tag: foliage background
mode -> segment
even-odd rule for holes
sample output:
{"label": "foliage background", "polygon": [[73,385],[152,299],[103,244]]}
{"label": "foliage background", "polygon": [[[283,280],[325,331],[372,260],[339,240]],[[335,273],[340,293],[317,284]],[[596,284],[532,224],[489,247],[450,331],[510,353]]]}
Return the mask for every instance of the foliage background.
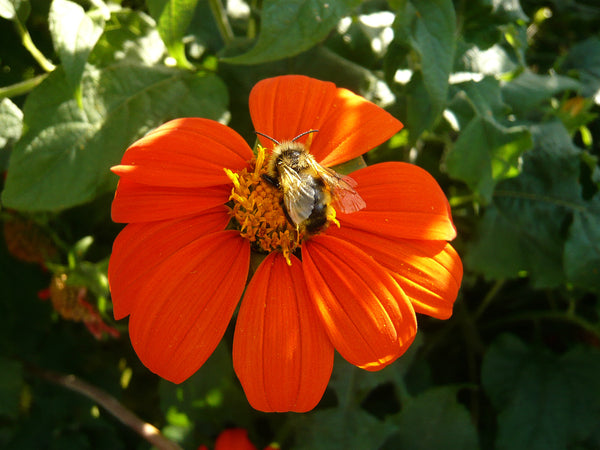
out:
{"label": "foliage background", "polygon": [[[145,449],[151,445],[100,405],[108,394],[184,448],[212,445],[218,433],[231,425],[246,428],[258,448],[277,441],[284,449],[476,449],[600,449],[600,193],[600,120],[600,6],[593,0],[328,0],[262,0],[220,2],[216,0],[135,0],[121,2],[54,0],[0,0],[0,169],[4,174],[1,217],[5,236],[0,248],[0,447],[11,449]],[[406,356],[381,372],[367,373],[336,360],[333,378],[320,406],[308,414],[265,414],[251,410],[231,368],[230,332],[202,370],[179,387],[161,380],[141,366],[128,341],[126,321],[113,323],[105,272],[112,242],[121,227],[110,222],[110,204],[117,179],[107,169],[118,162],[127,146],[155,126],[178,116],[200,116],[225,121],[252,143],[254,138],[247,107],[248,92],[260,78],[297,72],[337,83],[383,105],[406,125],[404,131],[366,156],[369,164],[386,160],[407,160],[430,170],[449,196],[460,237],[454,242],[465,263],[465,276],[452,319],[443,322],[421,317],[418,340]],[[92,399],[59,384],[70,373],[102,390]],[[39,292],[55,280],[51,300],[41,300]]]}

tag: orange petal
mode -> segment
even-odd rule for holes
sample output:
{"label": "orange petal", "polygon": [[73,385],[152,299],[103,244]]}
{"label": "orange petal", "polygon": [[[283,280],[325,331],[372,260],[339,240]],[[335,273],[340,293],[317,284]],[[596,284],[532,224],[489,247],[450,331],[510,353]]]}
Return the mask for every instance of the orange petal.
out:
{"label": "orange petal", "polygon": [[450,207],[443,191],[431,175],[419,167],[411,164],[399,162],[388,162],[370,166],[352,173],[352,177],[357,183],[356,189],[366,203],[366,208],[358,212],[350,214],[339,214],[338,218],[342,226],[348,226],[382,236],[424,240],[451,240],[457,235],[452,220]]}
{"label": "orange petal", "polygon": [[183,187],[202,187],[229,183],[223,168],[239,170],[247,166],[253,155],[250,148],[243,138],[230,128],[213,120],[198,118],[184,118],[170,121],[157,128],[130,146],[124,154],[121,164],[110,169],[116,174],[131,181],[156,186]]}
{"label": "orange petal", "polygon": [[225,207],[221,206],[215,209],[209,210],[198,216],[181,219],[148,223],[128,224],[115,239],[108,269],[108,275],[113,301],[113,311],[115,319],[119,320],[129,315],[134,306],[133,302],[138,299],[137,293],[159,264],[171,255],[186,245],[204,236],[224,229],[229,220],[229,216]]}
{"label": "orange petal", "polygon": [[251,442],[248,437],[248,432],[244,429],[238,428],[234,428],[223,431],[218,437],[215,443],[215,450],[258,450]]}
{"label": "orange petal", "polygon": [[[288,75],[265,79],[255,85],[250,94],[249,101],[250,114],[256,131],[263,133],[279,141],[291,140],[303,132],[313,129],[320,129],[324,121],[335,96],[336,88],[334,84],[299,75]],[[266,138],[259,136],[262,145],[268,148],[272,148],[274,144]],[[299,139],[299,142],[306,142],[320,133]]]}
{"label": "orange petal", "polygon": [[414,339],[417,327],[415,313],[408,299],[390,273],[359,248],[332,236],[319,235],[304,243],[302,248],[303,268],[309,290],[330,338],[337,351],[352,364],[368,370],[379,370],[397,359],[408,347]]}
{"label": "orange petal", "polygon": [[112,205],[112,221],[120,223],[143,222],[157,221],[192,215],[226,203],[231,193],[231,185],[224,185],[200,188],[179,188],[173,187],[151,186],[130,181],[126,179],[120,179]]}
{"label": "orange petal", "polygon": [[411,302],[416,312],[425,314],[441,319],[449,318],[461,284],[463,272],[462,263],[459,256],[449,243],[445,241],[430,241],[397,239],[389,238],[345,226],[341,228],[333,227],[327,233],[352,243],[370,255],[379,263],[390,271]]}
{"label": "orange petal", "polygon": [[233,349],[233,362],[236,373],[241,382],[249,402],[255,409],[267,412],[283,412],[287,411],[304,412],[313,409],[319,402],[327,386],[333,366],[333,348],[316,313],[307,290],[301,263],[295,256],[291,257],[292,265],[288,266],[281,253],[271,253],[260,265],[247,288],[237,319]]}
{"label": "orange petal", "polygon": [[244,289],[249,267],[250,247],[237,231],[229,230],[214,233],[193,241],[167,257],[163,261],[146,273],[134,300],[129,325],[131,342],[140,359],[151,371],[174,383],[180,383],[197,371],[214,350],[224,333]]}
{"label": "orange petal", "polygon": [[315,136],[310,150],[318,162],[325,166],[333,166],[350,160],[363,154],[386,141],[403,128],[403,124],[386,111],[366,99],[340,87],[336,92],[336,98],[327,114],[325,122],[319,127],[320,131]]}

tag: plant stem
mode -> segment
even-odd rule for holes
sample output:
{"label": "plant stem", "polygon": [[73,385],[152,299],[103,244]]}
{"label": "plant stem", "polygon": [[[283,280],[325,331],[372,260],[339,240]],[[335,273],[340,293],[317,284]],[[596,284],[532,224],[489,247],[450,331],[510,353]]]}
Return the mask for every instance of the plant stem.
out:
{"label": "plant stem", "polygon": [[485,310],[493,300],[504,285],[505,281],[504,279],[498,279],[486,295],[473,315],[474,319],[478,320]]}
{"label": "plant stem", "polygon": [[52,62],[48,60],[38,48],[34,44],[28,31],[18,19],[15,23],[17,27],[17,30],[21,38],[22,43],[24,46],[43,69],[47,72],[53,71],[56,67]]}
{"label": "plant stem", "polygon": [[221,0],[209,0],[209,4],[214,17],[221,36],[225,44],[228,45],[232,43],[234,36],[231,26],[227,17],[226,11],[222,4]]}
{"label": "plant stem", "polygon": [[4,98],[10,98],[25,94],[31,91],[37,86],[46,78],[48,74],[42,74],[27,80],[8,86],[4,87],[0,87],[0,100]]}
{"label": "plant stem", "polygon": [[119,402],[112,396],[106,392],[78,378],[74,375],[68,375],[59,373],[44,369],[29,367],[30,372],[46,380],[81,394],[93,400],[104,408],[122,423],[132,429],[152,445],[161,450],[181,450],[180,446],[164,437],[156,427],[142,420]]}
{"label": "plant stem", "polygon": [[505,318],[490,322],[485,326],[496,326],[517,321],[546,319],[547,320],[553,320],[565,322],[578,326],[593,335],[600,340],[600,328],[596,325],[586,320],[579,316],[559,311],[532,311],[530,312],[524,312],[505,317]]}

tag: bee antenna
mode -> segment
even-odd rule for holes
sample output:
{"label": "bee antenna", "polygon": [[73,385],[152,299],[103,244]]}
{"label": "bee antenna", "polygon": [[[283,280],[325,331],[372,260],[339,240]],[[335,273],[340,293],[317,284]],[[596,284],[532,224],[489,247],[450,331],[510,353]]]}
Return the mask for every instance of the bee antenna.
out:
{"label": "bee antenna", "polygon": [[264,137],[270,140],[276,144],[279,145],[281,145],[280,142],[273,138],[263,133],[256,131],[255,132],[256,134]]}
{"label": "bee antenna", "polygon": [[292,142],[294,142],[301,137],[308,134],[318,132],[319,130],[314,129],[303,132],[294,138],[293,137]]}

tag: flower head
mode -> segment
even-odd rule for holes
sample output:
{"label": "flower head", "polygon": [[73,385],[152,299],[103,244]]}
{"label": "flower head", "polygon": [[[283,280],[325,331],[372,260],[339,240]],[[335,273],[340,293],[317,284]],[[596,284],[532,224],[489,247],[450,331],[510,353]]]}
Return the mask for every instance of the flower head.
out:
{"label": "flower head", "polygon": [[[403,354],[416,336],[416,311],[438,318],[449,318],[462,278],[461,260],[448,242],[456,235],[445,195],[432,177],[417,166],[399,162],[377,164],[352,173],[354,188],[366,205],[360,210],[347,214],[335,208],[334,198],[318,197],[327,213],[325,226],[314,233],[303,232],[302,227],[289,220],[284,191],[262,175],[276,144],[263,136],[258,137],[266,151],[255,154],[235,131],[210,119],[188,118],[169,121],[135,143],[126,151],[121,164],[111,169],[121,177],[112,208],[113,221],[129,223],[115,240],[108,275],[117,319],[130,315],[130,338],[141,361],[156,374],[177,383],[184,381],[206,361],[222,337],[246,287],[251,251],[265,255],[246,288],[238,313],[233,344],[233,365],[252,407],[264,411],[308,411],[317,405],[327,385],[332,371],[334,349],[353,365],[369,370],[380,370]],[[308,130],[319,130],[298,138],[319,165],[329,167],[351,160],[387,140],[402,128],[402,124],[382,109],[359,96],[328,82],[292,75],[262,80],[250,93],[250,113],[256,130],[280,142],[290,141]]]}

